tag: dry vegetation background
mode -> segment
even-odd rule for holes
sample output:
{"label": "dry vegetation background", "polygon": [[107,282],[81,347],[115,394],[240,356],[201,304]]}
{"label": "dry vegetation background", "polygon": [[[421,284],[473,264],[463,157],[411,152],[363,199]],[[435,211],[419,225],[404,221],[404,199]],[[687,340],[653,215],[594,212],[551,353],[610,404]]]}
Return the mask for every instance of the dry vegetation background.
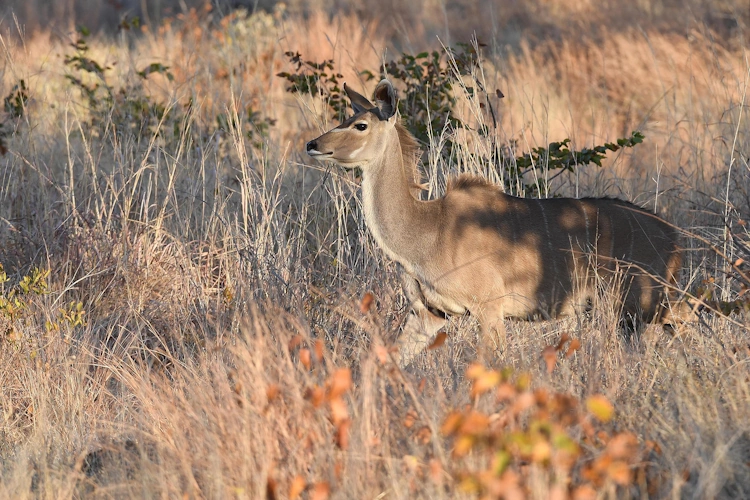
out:
{"label": "dry vegetation background", "polygon": [[[746,314],[726,318],[709,313],[675,338],[651,327],[637,346],[628,346],[616,335],[616,306],[603,295],[592,317],[540,323],[509,323],[509,346],[495,353],[479,353],[489,371],[476,364],[476,328],[469,318],[452,320],[448,340],[401,373],[388,362],[388,350],[406,310],[393,265],[381,255],[364,226],[355,177],[308,160],[302,144],[333,124],[322,101],[288,94],[278,72],[291,70],[283,51],[298,51],[311,60],[333,59],[353,88],[365,88],[357,73],[400,55],[468,40],[475,31],[483,43],[483,73],[476,75],[492,95],[499,88],[507,97],[491,101],[497,114],[496,136],[520,153],[569,137],[578,150],[642,130],[647,140],[632,150],[551,183],[552,194],[618,196],[655,209],[689,233],[683,287],[694,292],[701,286],[730,301],[745,291],[726,271],[744,255],[750,206],[749,126],[745,99],[750,77],[748,1],[557,1],[336,1],[261,3],[252,15],[229,4],[115,2],[17,0],[0,7],[0,96],[17,96],[23,79],[29,100],[7,100],[1,112],[4,153],[0,158],[0,259],[8,279],[0,287],[0,498],[444,498],[484,496],[489,498],[750,497],[750,357]],[[78,23],[90,26],[88,57],[103,65],[114,105],[90,103],[66,74],[88,85],[104,83],[67,65]],[[467,170],[499,176],[471,160],[487,146],[471,131],[458,131],[461,140],[450,164],[428,152],[432,192],[444,190],[444,174]],[[489,120],[478,99],[460,95],[458,112],[470,123]],[[127,10],[147,22],[141,27],[117,28]],[[153,63],[164,65],[145,79],[136,74]],[[432,151],[449,131],[435,131]]]}

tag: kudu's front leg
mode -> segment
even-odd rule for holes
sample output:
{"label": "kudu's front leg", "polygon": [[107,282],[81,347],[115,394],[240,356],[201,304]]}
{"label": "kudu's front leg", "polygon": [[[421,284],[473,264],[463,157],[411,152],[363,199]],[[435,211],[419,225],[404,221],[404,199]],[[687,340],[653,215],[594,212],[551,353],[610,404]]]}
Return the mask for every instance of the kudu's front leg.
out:
{"label": "kudu's front leg", "polygon": [[411,310],[408,315],[401,333],[397,342],[398,352],[398,362],[401,367],[407,367],[414,358],[431,344],[436,334],[446,323],[445,317],[434,314],[428,308],[418,281],[400,268],[401,273],[402,287],[406,296],[410,303]]}

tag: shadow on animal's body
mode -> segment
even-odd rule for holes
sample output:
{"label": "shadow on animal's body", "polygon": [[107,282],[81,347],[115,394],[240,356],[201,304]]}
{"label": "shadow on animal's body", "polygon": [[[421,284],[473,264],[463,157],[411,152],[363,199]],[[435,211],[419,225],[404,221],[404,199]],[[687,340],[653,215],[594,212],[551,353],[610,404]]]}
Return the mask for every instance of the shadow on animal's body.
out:
{"label": "shadow on animal's body", "polygon": [[330,160],[346,168],[362,168],[363,205],[366,222],[382,251],[401,266],[403,287],[412,308],[399,339],[400,362],[404,366],[429,343],[446,320],[442,312],[452,315],[470,313],[478,318],[483,336],[498,335],[502,343],[505,333],[503,318],[553,318],[579,313],[591,302],[599,284],[619,280],[622,314],[637,330],[641,323],[667,319],[667,295],[676,284],[683,257],[677,230],[654,214],[625,201],[608,198],[582,198],[525,199],[504,194],[499,188],[478,177],[462,176],[450,182],[446,195],[428,202],[417,199],[419,148],[415,139],[397,122],[395,89],[385,79],[375,88],[374,103],[345,86],[355,112],[354,116],[306,145],[311,157]]}

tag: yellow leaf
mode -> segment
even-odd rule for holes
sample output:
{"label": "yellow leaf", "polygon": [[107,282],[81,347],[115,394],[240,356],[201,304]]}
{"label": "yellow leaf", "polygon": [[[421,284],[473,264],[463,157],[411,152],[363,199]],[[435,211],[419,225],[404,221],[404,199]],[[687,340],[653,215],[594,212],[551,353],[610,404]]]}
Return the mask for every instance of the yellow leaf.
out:
{"label": "yellow leaf", "polygon": [[474,397],[482,394],[497,386],[501,382],[501,377],[500,373],[494,370],[490,370],[482,373],[475,381],[473,385],[471,395]]}
{"label": "yellow leaf", "polygon": [[456,440],[453,452],[454,456],[459,457],[463,456],[470,452],[475,442],[475,437],[468,435],[464,435]]}
{"label": "yellow leaf", "polygon": [[468,367],[466,373],[466,377],[471,380],[474,380],[478,378],[487,370],[481,364],[475,363]]}
{"label": "yellow leaf", "polygon": [[545,440],[540,440],[533,445],[531,457],[533,463],[541,463],[548,462],[551,456],[552,450],[550,444]]}
{"label": "yellow leaf", "polygon": [[586,402],[586,406],[589,412],[595,416],[600,421],[605,423],[610,421],[614,415],[614,408],[611,402],[603,395],[595,395],[588,398]]}

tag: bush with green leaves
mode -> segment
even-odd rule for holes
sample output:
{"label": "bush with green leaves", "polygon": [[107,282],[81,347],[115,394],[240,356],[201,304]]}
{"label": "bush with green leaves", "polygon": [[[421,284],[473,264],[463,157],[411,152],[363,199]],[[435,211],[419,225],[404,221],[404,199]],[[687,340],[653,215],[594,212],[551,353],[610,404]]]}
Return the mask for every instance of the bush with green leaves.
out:
{"label": "bush with green leaves", "polygon": [[[457,101],[455,90],[459,78],[467,77],[474,84],[464,87],[472,98],[488,92],[474,76],[481,63],[479,49],[481,44],[458,44],[455,48],[449,47],[442,51],[423,52],[416,55],[405,53],[395,60],[386,63],[380,72],[365,70],[360,73],[367,82],[386,77],[398,83],[403,95],[397,105],[405,127],[423,144],[431,144],[431,138],[447,131],[440,154],[448,160],[454,148],[451,132],[468,127],[456,114],[455,109]],[[643,141],[644,136],[635,130],[630,137],[618,139],[614,142],[578,150],[570,149],[570,138],[551,143],[546,147],[537,147],[520,156],[514,156],[515,143],[491,148],[493,152],[490,158],[476,158],[477,162],[505,171],[508,187],[520,180],[523,195],[537,197],[543,194],[542,179],[537,179],[528,184],[523,180],[526,173],[537,167],[556,172],[552,178],[565,172],[574,172],[579,165],[595,164],[600,167],[607,153],[633,147]],[[343,93],[342,76],[336,69],[333,59],[318,62],[304,59],[299,52],[285,52],[294,70],[276,74],[288,81],[287,92],[322,97],[335,118],[342,122],[345,117],[348,101]],[[489,99],[483,99],[482,105],[491,113],[493,126],[496,126],[493,109]],[[488,125],[480,124],[477,132],[483,136],[491,136]],[[500,91],[495,92],[498,97],[504,97]]]}
{"label": "bush with green leaves", "polygon": [[[168,67],[160,63],[151,63],[136,73],[140,80],[117,89],[107,80],[107,74],[113,67],[102,63],[91,57],[88,39],[91,34],[87,27],[77,27],[78,38],[72,45],[74,52],[65,57],[64,62],[70,71],[65,77],[74,87],[78,88],[88,104],[91,127],[102,136],[109,130],[118,133],[128,131],[140,136],[146,137],[157,133],[157,128],[165,129],[167,124],[171,124],[176,136],[180,135],[184,117],[191,107],[191,102],[181,110],[174,109],[170,110],[163,104],[155,100],[146,90],[144,83],[152,74],[162,74],[170,81],[174,79]],[[137,18],[130,23],[138,23]]]}
{"label": "bush with green leaves", "polygon": [[5,141],[14,133],[17,128],[19,119],[24,116],[26,107],[29,97],[28,89],[26,85],[25,80],[21,79],[12,88],[10,92],[3,100],[3,109],[4,115],[0,120],[0,155],[4,155],[7,151],[7,147]]}

